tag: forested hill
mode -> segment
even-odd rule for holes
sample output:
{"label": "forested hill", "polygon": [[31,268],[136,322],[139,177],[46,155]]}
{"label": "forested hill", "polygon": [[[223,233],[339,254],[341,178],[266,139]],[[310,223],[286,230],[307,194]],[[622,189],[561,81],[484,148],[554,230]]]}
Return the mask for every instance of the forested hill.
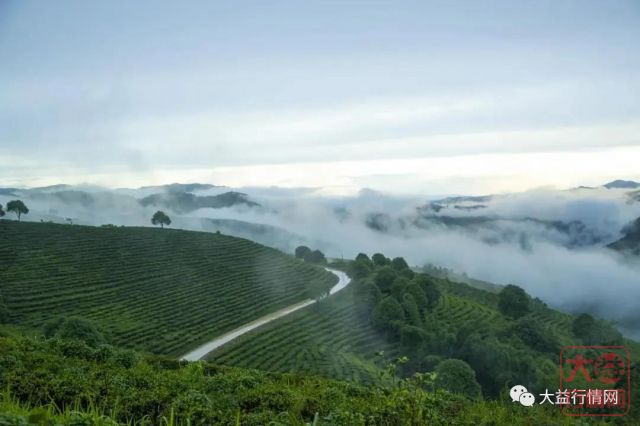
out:
{"label": "forested hill", "polygon": [[253,242],[219,234],[166,229],[119,227],[91,227],[1,220],[0,225],[0,290],[11,324],[37,327],[58,317],[78,316],[88,319],[110,336],[115,344],[163,354],[177,355],[238,326],[271,312],[308,298],[314,288],[328,288],[335,283],[336,277],[323,269]]}

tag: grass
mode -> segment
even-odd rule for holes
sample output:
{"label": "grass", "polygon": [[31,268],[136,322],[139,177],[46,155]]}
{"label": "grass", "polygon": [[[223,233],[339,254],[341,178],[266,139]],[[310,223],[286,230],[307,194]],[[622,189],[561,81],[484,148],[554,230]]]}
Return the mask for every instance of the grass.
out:
{"label": "grass", "polygon": [[114,344],[162,354],[179,355],[218,335],[259,317],[307,298],[307,288],[315,282],[334,283],[337,277],[320,268],[309,265],[273,249],[242,239],[216,234],[166,229],[109,227],[104,228],[7,221],[0,221],[0,292],[9,310],[12,323],[28,327],[38,327],[51,318],[74,315],[88,318],[111,337]]}

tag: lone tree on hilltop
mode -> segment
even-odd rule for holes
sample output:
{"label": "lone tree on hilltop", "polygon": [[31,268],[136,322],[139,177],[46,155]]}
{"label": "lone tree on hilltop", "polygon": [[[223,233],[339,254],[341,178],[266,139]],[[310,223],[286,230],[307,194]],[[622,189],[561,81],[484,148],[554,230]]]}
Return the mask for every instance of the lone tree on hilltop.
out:
{"label": "lone tree on hilltop", "polygon": [[4,212],[3,207],[1,203],[0,205],[0,217],[1,217],[5,215],[5,210]]}
{"label": "lone tree on hilltop", "polygon": [[529,313],[530,309],[529,304],[529,297],[523,289],[517,286],[511,284],[504,287],[499,294],[498,308],[502,314],[513,319],[517,319]]}
{"label": "lone tree on hilltop", "polygon": [[311,249],[306,246],[302,245],[295,248],[295,257],[301,259],[305,259],[306,256],[310,253],[311,253]]}
{"label": "lone tree on hilltop", "polygon": [[152,225],[157,225],[159,224],[162,229],[165,225],[169,226],[171,223],[171,219],[162,211],[157,211],[153,216],[151,220]]}
{"label": "lone tree on hilltop", "polygon": [[17,216],[19,222],[22,214],[28,214],[29,210],[25,204],[20,200],[13,200],[7,203],[7,211],[15,213]]}

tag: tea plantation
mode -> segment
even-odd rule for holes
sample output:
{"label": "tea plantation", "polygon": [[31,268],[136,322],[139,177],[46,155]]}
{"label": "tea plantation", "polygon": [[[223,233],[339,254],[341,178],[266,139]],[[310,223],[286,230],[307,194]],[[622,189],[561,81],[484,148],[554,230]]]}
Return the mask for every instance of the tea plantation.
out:
{"label": "tea plantation", "polygon": [[3,219],[0,223],[0,294],[7,308],[11,323],[27,326],[38,327],[57,317],[79,316],[90,320],[108,335],[114,344],[161,354],[177,355],[227,331],[266,314],[308,298],[308,288],[317,284],[331,286],[337,278],[319,267],[307,264],[273,249],[245,240],[218,234],[149,228],[93,227],[8,221]]}

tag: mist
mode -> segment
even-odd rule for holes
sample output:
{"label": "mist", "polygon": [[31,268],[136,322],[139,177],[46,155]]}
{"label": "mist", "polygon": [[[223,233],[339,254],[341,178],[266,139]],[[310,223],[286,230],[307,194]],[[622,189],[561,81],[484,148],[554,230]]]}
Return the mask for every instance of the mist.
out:
{"label": "mist", "polygon": [[[587,312],[615,322],[626,335],[640,339],[640,261],[624,257],[605,246],[620,237],[622,228],[640,215],[640,203],[631,199],[624,190],[610,190],[602,188],[566,190],[540,189],[521,193],[492,196],[481,202],[463,199],[455,205],[466,207],[481,205],[478,209],[461,209],[450,205],[436,212],[429,207],[434,198],[425,196],[400,196],[365,190],[351,197],[328,196],[319,188],[246,187],[242,188],[215,187],[192,192],[196,196],[218,195],[232,190],[246,193],[259,207],[234,206],[222,208],[201,208],[181,215],[168,210],[174,228],[213,232],[217,230],[248,239],[291,253],[297,245],[305,244],[323,251],[330,258],[353,258],[360,252],[371,254],[381,252],[390,257],[403,256],[413,267],[434,264],[479,279],[503,285],[517,284],[552,307],[573,313]],[[150,217],[159,207],[141,205],[138,199],[162,191],[161,187],[136,189],[74,188],[64,190],[81,190],[91,198],[69,201],[55,196],[55,190],[19,190],[16,194],[25,200],[31,211],[23,220],[58,222],[91,225],[151,226]],[[473,226],[453,226],[439,221],[442,217],[477,218],[483,219]],[[383,217],[387,226],[378,230],[368,222],[372,215]],[[567,227],[556,227],[555,222],[581,224]],[[1,195],[0,203],[4,204],[15,196]],[[423,227],[425,216],[430,223]]]}

